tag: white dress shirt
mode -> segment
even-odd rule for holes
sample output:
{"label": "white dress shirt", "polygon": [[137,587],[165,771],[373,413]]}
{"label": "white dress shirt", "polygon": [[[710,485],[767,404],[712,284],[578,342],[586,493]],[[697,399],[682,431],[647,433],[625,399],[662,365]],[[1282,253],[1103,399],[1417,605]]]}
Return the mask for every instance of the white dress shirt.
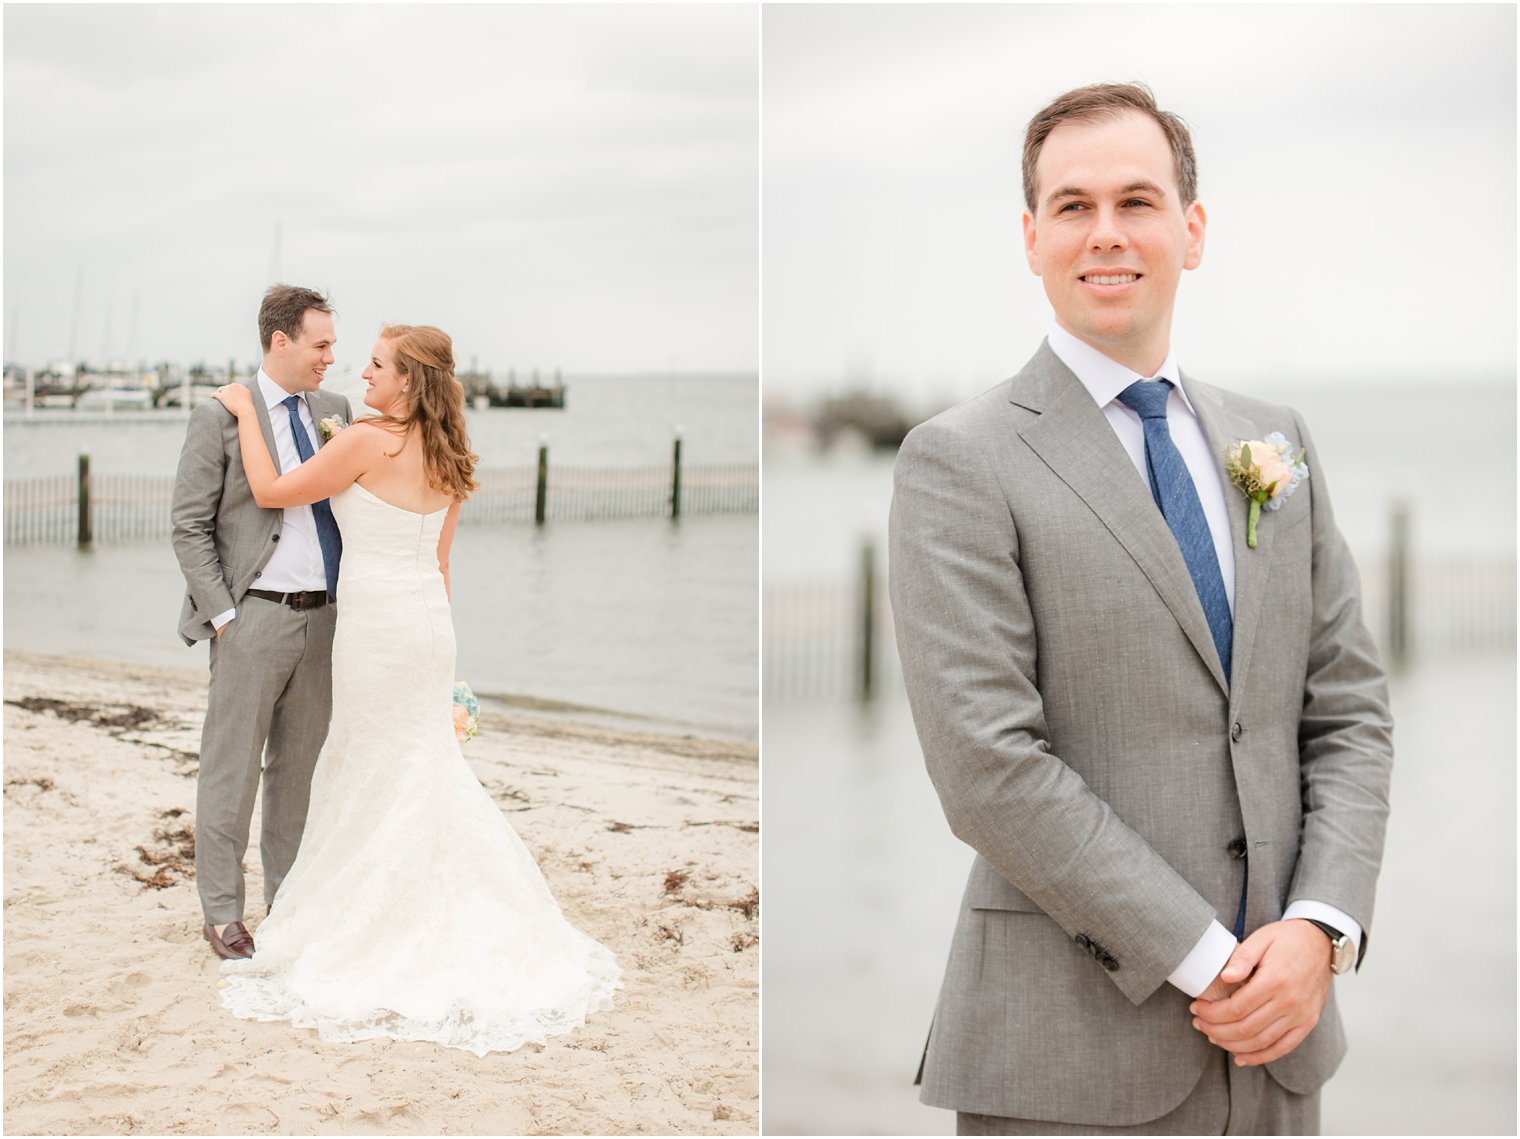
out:
{"label": "white dress shirt", "polygon": [[[1142,376],[1098,351],[1054,323],[1047,339],[1052,351],[1076,376],[1100,408],[1131,459],[1144,486],[1149,493],[1142,422],[1138,414],[1117,400],[1119,393],[1139,379],[1167,379],[1173,384],[1167,405],[1168,430],[1194,482],[1211,534],[1232,615],[1234,611],[1235,562],[1225,497],[1226,486],[1221,464],[1212,452],[1196,414],[1182,388],[1175,355],[1171,350],[1155,376]],[[1237,944],[1233,933],[1216,920],[1167,980],[1193,998],[1203,992],[1223,968]],[[1283,918],[1317,918],[1348,935],[1359,953],[1362,930],[1358,923],[1337,908],[1321,902],[1295,901],[1288,906]]]}
{"label": "white dress shirt", "polygon": [[[325,567],[311,505],[285,508],[280,540],[257,578],[256,588],[283,593],[326,589]],[[289,412],[282,404],[291,395],[273,381],[261,368],[257,377],[257,387],[266,405],[276,443],[276,459],[279,472],[288,472],[301,462],[292,433]],[[314,453],[319,446],[315,426],[305,398],[298,398],[297,411]],[[235,607],[213,618],[212,625],[218,630],[236,615]]]}

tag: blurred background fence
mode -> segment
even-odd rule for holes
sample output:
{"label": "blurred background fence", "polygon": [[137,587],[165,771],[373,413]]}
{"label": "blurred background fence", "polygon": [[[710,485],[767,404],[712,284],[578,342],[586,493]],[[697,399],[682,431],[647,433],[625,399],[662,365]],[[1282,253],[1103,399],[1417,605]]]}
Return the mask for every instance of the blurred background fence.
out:
{"label": "blurred background fence", "polygon": [[[763,691],[769,701],[891,698],[902,692],[885,575],[885,558],[871,541],[864,541],[854,580],[812,580],[765,586],[763,609]],[[1407,548],[1408,514],[1396,507],[1390,548],[1358,557],[1362,580],[1364,618],[1390,667],[1397,667],[1419,652],[1514,650],[1516,645],[1516,561],[1513,554],[1418,555]]]}
{"label": "blurred background fence", "polygon": [[[518,523],[748,513],[758,512],[759,465],[682,465],[678,445],[670,463],[623,467],[553,466],[543,448],[538,464],[476,470],[480,488],[461,510],[460,524]],[[173,475],[91,474],[88,457],[81,455],[77,474],[10,479],[4,481],[4,542],[5,546],[110,543],[169,537]]]}

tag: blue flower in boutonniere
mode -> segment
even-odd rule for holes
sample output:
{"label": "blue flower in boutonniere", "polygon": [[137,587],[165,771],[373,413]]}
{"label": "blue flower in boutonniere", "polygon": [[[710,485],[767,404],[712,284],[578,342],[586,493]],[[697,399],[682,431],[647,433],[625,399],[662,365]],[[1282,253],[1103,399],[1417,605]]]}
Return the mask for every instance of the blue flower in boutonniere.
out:
{"label": "blue flower in boutonniere", "polygon": [[1253,549],[1257,547],[1257,527],[1262,507],[1276,511],[1309,474],[1308,466],[1303,462],[1305,452],[1302,448],[1296,457],[1292,457],[1290,442],[1280,433],[1274,432],[1262,440],[1243,440],[1230,445],[1225,450],[1226,468],[1233,482],[1247,497],[1250,503],[1247,531],[1247,546]]}
{"label": "blue flower in boutonniere", "polygon": [[340,416],[334,415],[319,420],[317,424],[318,432],[323,443],[330,442],[338,432],[347,426]]}

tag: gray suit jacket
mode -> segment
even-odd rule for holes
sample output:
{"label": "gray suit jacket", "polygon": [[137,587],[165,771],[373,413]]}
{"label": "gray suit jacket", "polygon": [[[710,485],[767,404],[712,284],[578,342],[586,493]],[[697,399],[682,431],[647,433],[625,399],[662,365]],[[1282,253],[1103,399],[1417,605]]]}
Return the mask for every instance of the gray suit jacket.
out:
{"label": "gray suit jacket", "polygon": [[[1078,380],[1045,345],[1016,377],[914,429],[898,455],[891,523],[891,592],[905,680],[927,765],[953,832],[976,849],[927,1050],[923,1102],[977,1113],[1108,1126],[1134,1124],[1164,1115],[1191,1092],[1212,1047],[1190,1024],[1186,996],[1166,981],[1214,918],[1233,927],[1249,856],[1248,932],[1279,918],[1290,900],[1315,899],[1341,908],[1369,931],[1388,806],[1392,735],[1384,677],[1361,617],[1357,571],[1334,522],[1316,449],[1295,412],[1181,378],[1212,449],[1279,431],[1306,450],[1311,474],[1279,511],[1263,513],[1256,550],[1245,547],[1247,500],[1226,486],[1236,565],[1232,684],[1227,684],[1180,550],[1114,431]],[[1336,1069],[1346,1046],[1332,997],[1318,1026],[1294,1052],[1268,1066],[1279,1083],[1302,1094],[1318,1088]]]}
{"label": "gray suit jacket", "polygon": [[[283,526],[283,510],[260,508],[254,500],[242,463],[236,418],[214,399],[193,409],[178,466],[171,507],[174,549],[188,587],[179,622],[179,633],[188,646],[215,635],[210,619],[239,603],[273,553]],[[338,414],[346,424],[353,419],[348,399],[319,391],[305,396],[314,421]],[[261,430],[278,470],[279,462],[269,415],[256,379],[243,382],[252,392]]]}

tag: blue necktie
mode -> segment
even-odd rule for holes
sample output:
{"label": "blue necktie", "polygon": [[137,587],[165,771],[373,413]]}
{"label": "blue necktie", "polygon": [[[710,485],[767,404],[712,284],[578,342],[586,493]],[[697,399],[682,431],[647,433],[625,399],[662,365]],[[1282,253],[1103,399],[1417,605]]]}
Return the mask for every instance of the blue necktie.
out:
{"label": "blue necktie", "polygon": [[1152,493],[1180,548],[1199,597],[1228,682],[1231,669],[1232,618],[1213,540],[1195,485],[1169,431],[1165,412],[1172,384],[1164,380],[1141,380],[1130,385],[1116,397],[1141,417],[1144,433],[1146,461]]}
{"label": "blue necktie", "polygon": [[[327,498],[311,504],[324,563],[328,593],[336,599],[339,564],[342,546],[340,532],[333,516]],[[311,458],[314,452],[308,435],[298,413],[299,396],[293,395],[282,401],[289,414],[291,429],[298,455],[303,463]]]}

